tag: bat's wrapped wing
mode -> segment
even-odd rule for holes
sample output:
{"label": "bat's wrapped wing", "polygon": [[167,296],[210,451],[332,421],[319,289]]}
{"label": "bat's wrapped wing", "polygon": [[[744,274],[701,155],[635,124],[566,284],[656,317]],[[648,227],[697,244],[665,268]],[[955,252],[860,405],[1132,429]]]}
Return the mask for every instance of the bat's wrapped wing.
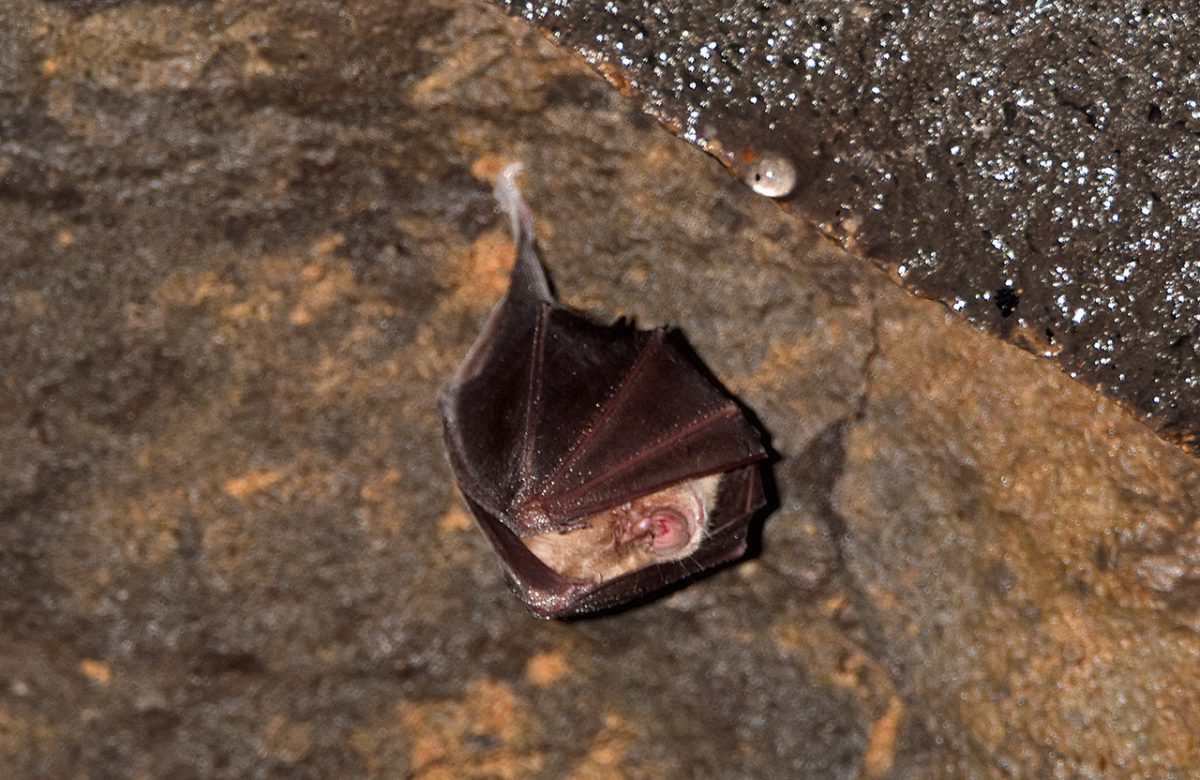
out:
{"label": "bat's wrapped wing", "polygon": [[[497,309],[441,399],[449,457],[469,506],[499,553],[519,594],[539,615],[560,616],[602,608],[641,595],[744,552],[746,524],[763,501],[757,462],[766,456],[759,434],[738,406],[701,368],[677,332],[665,329],[641,331],[624,322],[604,326],[559,305],[551,297],[530,239],[518,232],[520,251],[509,294]],[[713,496],[704,495],[704,520],[685,556],[656,563],[616,576],[570,576],[552,568],[530,550],[529,538],[550,538],[586,527],[603,513],[680,484],[688,484],[711,475],[721,475]]]}

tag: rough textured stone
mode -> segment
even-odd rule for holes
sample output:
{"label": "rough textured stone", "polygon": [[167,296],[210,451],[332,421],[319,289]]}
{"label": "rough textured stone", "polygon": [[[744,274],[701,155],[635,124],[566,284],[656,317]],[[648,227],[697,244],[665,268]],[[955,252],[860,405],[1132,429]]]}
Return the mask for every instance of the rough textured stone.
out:
{"label": "rough textured stone", "polygon": [[1192,682],[1200,671],[1200,615],[1195,575],[1185,580],[1186,560],[1196,560],[1200,512],[1200,474],[1191,461],[1152,445],[1146,431],[1106,401],[1093,416],[1083,413],[1092,395],[1067,378],[1044,371],[1030,359],[996,360],[986,337],[963,333],[947,339],[920,304],[890,310],[879,326],[880,344],[861,418],[846,440],[846,466],[833,502],[846,524],[845,551],[850,575],[868,594],[907,690],[927,707],[928,729],[951,732],[957,748],[979,750],[998,769],[1015,776],[1120,777],[1184,776],[1200,763],[1200,689]]}
{"label": "rough textured stone", "polygon": [[[8,777],[987,777],[1048,771],[1090,777],[1180,774],[1197,763],[1197,468],[1192,460],[1046,365],[954,322],[935,304],[915,300],[641,117],[584,67],[495,10],[458,2],[17,3],[0,6],[0,754]],[[454,494],[433,399],[504,286],[511,250],[488,180],[510,160],[522,160],[548,266],[567,302],[606,316],[679,323],[709,364],[758,414],[773,438],[777,508],[763,527],[759,556],[634,611],[573,623],[539,623],[523,611]]]}

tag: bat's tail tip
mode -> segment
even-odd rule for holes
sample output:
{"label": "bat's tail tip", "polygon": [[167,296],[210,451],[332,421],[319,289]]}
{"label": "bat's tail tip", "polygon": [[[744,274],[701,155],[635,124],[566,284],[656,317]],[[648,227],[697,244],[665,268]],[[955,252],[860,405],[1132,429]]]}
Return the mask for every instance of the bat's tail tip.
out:
{"label": "bat's tail tip", "polygon": [[493,193],[499,205],[510,217],[514,239],[519,252],[513,278],[514,289],[526,289],[539,300],[552,300],[545,274],[538,260],[534,244],[534,234],[532,213],[523,198],[516,182],[517,177],[525,167],[519,162],[505,166],[498,179]]}
{"label": "bat's tail tip", "polygon": [[501,173],[494,188],[494,196],[502,210],[510,216],[514,238],[519,242],[525,236],[532,236],[532,215],[524,201],[516,181],[518,176],[524,169],[523,163],[517,162],[505,167]]}
{"label": "bat's tail tip", "polygon": [[515,187],[515,178],[524,171],[524,163],[520,162],[514,162],[505,166],[500,173],[497,186],[506,186]]}

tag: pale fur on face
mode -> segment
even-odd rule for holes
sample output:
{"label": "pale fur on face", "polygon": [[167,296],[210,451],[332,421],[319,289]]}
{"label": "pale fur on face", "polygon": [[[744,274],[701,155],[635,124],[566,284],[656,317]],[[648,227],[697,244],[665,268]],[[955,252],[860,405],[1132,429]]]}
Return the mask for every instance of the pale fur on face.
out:
{"label": "pale fur on face", "polygon": [[[707,533],[709,514],[715,506],[721,475],[717,474],[682,482],[614,508],[588,517],[586,527],[563,533],[553,532],[526,537],[521,540],[544,564],[565,578],[579,582],[598,583],[662,562],[685,558],[697,550]],[[647,534],[637,535],[638,523],[658,512],[666,512],[686,519],[686,527],[679,532],[688,535],[666,549],[656,546]]]}

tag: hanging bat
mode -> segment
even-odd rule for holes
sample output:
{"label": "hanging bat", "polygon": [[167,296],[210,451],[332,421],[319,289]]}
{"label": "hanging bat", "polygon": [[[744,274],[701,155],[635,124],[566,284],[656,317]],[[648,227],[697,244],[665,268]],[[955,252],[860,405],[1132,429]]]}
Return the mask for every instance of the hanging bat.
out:
{"label": "hanging bat", "polygon": [[518,252],[509,290],[439,399],[449,459],[467,505],[501,559],[512,588],[534,614],[548,619],[616,607],[744,554],[749,520],[765,504],[759,468],[766,454],[758,432],[740,408],[699,365],[677,331],[667,328],[640,331],[624,320],[605,326],[559,304],[551,293],[535,247],[532,216],[515,184],[519,164],[502,172],[495,197],[510,217]]}

